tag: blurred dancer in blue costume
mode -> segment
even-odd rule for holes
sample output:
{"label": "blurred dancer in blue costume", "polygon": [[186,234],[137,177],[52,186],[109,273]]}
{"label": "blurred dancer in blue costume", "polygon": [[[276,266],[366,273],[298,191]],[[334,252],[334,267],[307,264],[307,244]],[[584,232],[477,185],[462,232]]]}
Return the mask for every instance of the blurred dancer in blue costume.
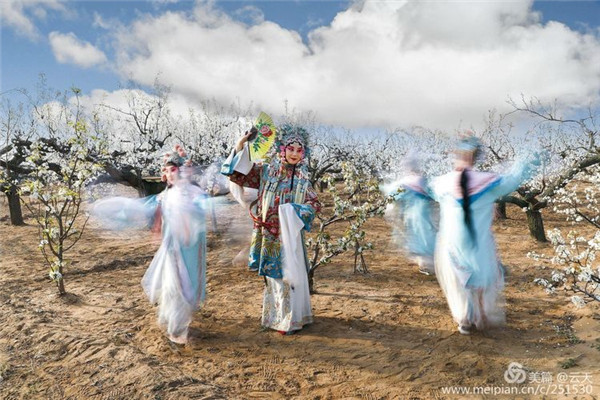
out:
{"label": "blurred dancer in blue costume", "polygon": [[451,312],[461,334],[470,334],[475,328],[481,330],[504,323],[504,301],[502,294],[504,283],[504,274],[496,253],[496,247],[491,227],[494,213],[494,203],[497,199],[514,191],[528,178],[534,163],[517,162],[507,175],[476,171],[472,169],[481,145],[476,137],[468,135],[460,139],[456,155],[454,171],[431,180],[431,193],[433,198],[440,203],[440,227],[435,255],[436,276],[445,294]]}
{"label": "blurred dancer in blue costume", "polygon": [[267,163],[255,164],[249,159],[248,139],[252,133],[248,133],[239,140],[236,148],[223,165],[222,173],[228,176],[231,181],[241,186],[259,189],[255,207],[249,208],[254,224],[249,260],[249,267],[265,278],[266,285],[263,300],[262,325],[278,331],[283,334],[295,332],[313,321],[312,315],[308,282],[308,263],[303,237],[303,230],[309,231],[313,219],[320,208],[320,204],[309,180],[308,167],[308,134],[303,128],[286,124],[279,129],[275,143],[275,153]]}
{"label": "blurred dancer in blue costume", "polygon": [[154,231],[163,233],[161,244],[142,280],[142,286],[151,303],[158,304],[158,321],[160,326],[166,329],[169,340],[179,344],[185,344],[188,340],[188,328],[194,313],[202,304],[205,298],[206,244],[205,215],[203,205],[205,198],[203,191],[191,182],[191,168],[182,147],[176,146],[175,151],[164,156],[161,179],[167,183],[167,188],[159,194],[142,199],[112,198],[101,200],[94,205],[93,214],[114,228],[124,228],[142,224],[153,227]]}
{"label": "blurred dancer in blue costume", "polygon": [[435,273],[433,260],[437,230],[432,220],[433,212],[433,201],[427,192],[427,181],[420,171],[417,160],[414,156],[408,156],[406,164],[408,175],[399,181],[398,186],[403,190],[394,196],[401,213],[403,244],[410,258],[418,264],[420,272],[426,275],[431,275]]}

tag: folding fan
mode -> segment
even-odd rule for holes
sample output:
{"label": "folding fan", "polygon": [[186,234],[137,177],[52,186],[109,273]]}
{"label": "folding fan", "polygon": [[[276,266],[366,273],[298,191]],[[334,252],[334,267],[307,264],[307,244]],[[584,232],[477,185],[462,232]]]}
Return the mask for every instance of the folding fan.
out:
{"label": "folding fan", "polygon": [[252,131],[256,130],[256,134],[254,138],[249,141],[250,157],[251,160],[258,160],[263,158],[267,153],[275,141],[276,133],[276,128],[270,116],[263,112],[261,112],[254,123]]}

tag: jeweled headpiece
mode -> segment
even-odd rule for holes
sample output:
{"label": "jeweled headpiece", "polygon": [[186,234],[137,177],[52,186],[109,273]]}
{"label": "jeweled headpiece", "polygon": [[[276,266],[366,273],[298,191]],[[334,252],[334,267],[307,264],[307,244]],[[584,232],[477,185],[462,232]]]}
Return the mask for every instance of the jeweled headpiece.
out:
{"label": "jeweled headpiece", "polygon": [[294,126],[290,124],[283,124],[279,129],[275,143],[275,148],[278,149],[280,154],[283,155],[285,150],[285,147],[293,143],[298,143],[302,145],[304,152],[304,159],[308,158],[309,152],[309,133],[302,127],[298,126]]}

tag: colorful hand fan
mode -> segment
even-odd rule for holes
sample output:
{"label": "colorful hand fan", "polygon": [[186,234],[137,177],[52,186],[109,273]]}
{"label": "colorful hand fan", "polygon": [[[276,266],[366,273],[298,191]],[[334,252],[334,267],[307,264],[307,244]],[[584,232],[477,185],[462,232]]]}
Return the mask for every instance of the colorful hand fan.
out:
{"label": "colorful hand fan", "polygon": [[274,143],[276,134],[276,128],[270,116],[263,112],[261,112],[255,121],[253,128],[256,128],[256,137],[249,141],[250,157],[251,160],[256,160],[264,158],[264,157]]}

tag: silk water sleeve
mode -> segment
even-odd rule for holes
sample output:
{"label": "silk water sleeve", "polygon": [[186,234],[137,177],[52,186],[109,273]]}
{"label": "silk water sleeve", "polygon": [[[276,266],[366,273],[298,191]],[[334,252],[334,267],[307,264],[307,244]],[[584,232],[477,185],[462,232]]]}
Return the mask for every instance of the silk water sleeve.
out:
{"label": "silk water sleeve", "polygon": [[537,171],[537,165],[539,162],[538,155],[531,163],[520,160],[515,163],[507,174],[501,176],[497,184],[490,189],[490,195],[496,199],[509,194],[514,191],[525,181],[531,178]]}
{"label": "silk water sleeve", "polygon": [[242,151],[237,153],[233,150],[229,157],[223,164],[221,170],[221,174],[228,176],[230,180],[233,184],[238,185],[238,189],[230,185],[230,189],[235,198],[242,204],[244,204],[243,195],[244,195],[243,188],[244,187],[259,189],[264,169],[263,165],[254,164],[249,157],[249,151],[246,143]]}
{"label": "silk water sleeve", "polygon": [[134,199],[123,197],[113,197],[99,200],[92,205],[91,213],[94,218],[98,220],[103,227],[112,230],[122,230],[130,228],[139,228],[150,227],[153,225],[156,212],[159,208],[160,200],[157,194],[139,199]]}
{"label": "silk water sleeve", "polygon": [[289,283],[292,288],[295,287],[308,280],[303,244],[303,240],[301,232],[305,227],[306,223],[298,214],[297,210],[302,209],[301,205],[288,203],[279,206],[279,219],[281,227],[280,234],[282,253],[282,266],[283,280]]}
{"label": "silk water sleeve", "polygon": [[236,152],[234,148],[229,156],[225,161],[222,166],[221,171],[222,174],[228,176],[232,175],[235,171],[245,175],[249,173],[252,168],[253,163],[250,159],[250,153],[248,147],[246,142],[241,152]]}

